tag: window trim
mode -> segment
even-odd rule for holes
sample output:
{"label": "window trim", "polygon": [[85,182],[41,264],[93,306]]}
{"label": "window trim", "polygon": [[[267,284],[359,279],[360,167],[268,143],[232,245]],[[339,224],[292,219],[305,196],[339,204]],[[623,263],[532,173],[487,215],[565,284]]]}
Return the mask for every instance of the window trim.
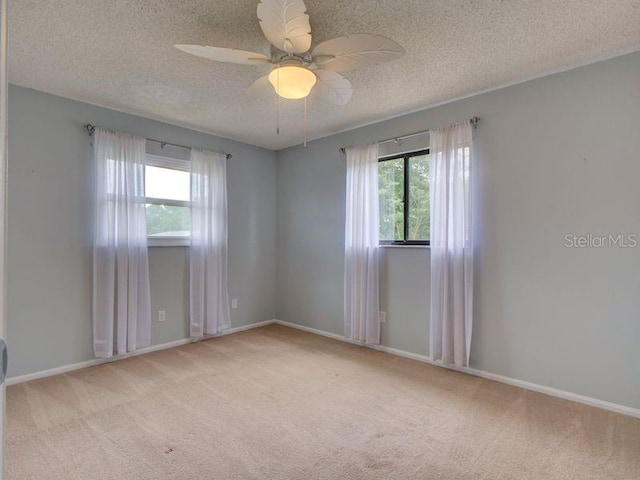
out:
{"label": "window trim", "polygon": [[[181,171],[190,172],[191,169],[189,160],[175,158],[156,155],[147,153],[145,167],[149,166]],[[178,246],[182,247],[191,245],[191,236],[151,236],[147,234],[147,243],[148,247],[174,247]],[[148,204],[186,207],[191,208],[191,202],[151,197],[147,197],[145,189],[145,203]]]}
{"label": "window trim", "polygon": [[378,163],[394,160],[404,159],[404,168],[403,172],[404,176],[403,207],[404,240],[380,240],[378,245],[385,246],[430,246],[430,240],[407,240],[409,213],[409,202],[406,201],[409,195],[409,159],[413,157],[428,155],[430,152],[428,148],[399,154],[394,154],[382,157],[378,159]]}
{"label": "window trim", "polygon": [[191,237],[174,237],[162,236],[158,237],[154,236],[147,236],[147,247],[189,247],[191,244]]}

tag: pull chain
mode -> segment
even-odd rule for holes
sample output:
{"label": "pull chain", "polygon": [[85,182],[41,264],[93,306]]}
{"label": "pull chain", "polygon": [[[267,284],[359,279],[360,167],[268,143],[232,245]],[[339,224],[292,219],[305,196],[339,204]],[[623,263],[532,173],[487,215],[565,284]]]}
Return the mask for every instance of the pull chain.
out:
{"label": "pull chain", "polygon": [[280,74],[279,70],[276,71],[277,75],[277,84],[278,86],[276,94],[277,112],[277,135],[281,134],[280,133],[280,99],[279,101],[280,96],[277,92],[281,91],[280,90]]}
{"label": "pull chain", "polygon": [[305,149],[307,146],[307,97],[305,97],[304,100],[304,114],[303,135],[303,145]]}

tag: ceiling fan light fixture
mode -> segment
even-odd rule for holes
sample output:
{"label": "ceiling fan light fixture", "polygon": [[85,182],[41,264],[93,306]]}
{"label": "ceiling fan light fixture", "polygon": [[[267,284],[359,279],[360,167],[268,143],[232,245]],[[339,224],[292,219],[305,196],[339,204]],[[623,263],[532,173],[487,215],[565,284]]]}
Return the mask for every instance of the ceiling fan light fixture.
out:
{"label": "ceiling fan light fixture", "polygon": [[323,41],[312,49],[311,25],[304,0],[259,0],[256,12],[262,32],[272,46],[271,55],[229,48],[192,44],[178,44],[174,47],[189,54],[215,61],[247,65],[274,65],[273,70],[253,83],[248,91],[255,93],[272,85],[278,96],[287,99],[304,99],[314,90],[314,97],[335,105],[346,105],[351,99],[353,92],[352,84],[341,73],[398,59],[405,54],[405,50],[393,40],[380,35],[364,34],[347,35]]}
{"label": "ceiling fan light fixture", "polygon": [[268,77],[271,84],[279,96],[283,98],[295,100],[304,98],[308,96],[315,85],[317,81],[317,77],[312,71],[305,67],[296,65],[283,65],[272,70]]}

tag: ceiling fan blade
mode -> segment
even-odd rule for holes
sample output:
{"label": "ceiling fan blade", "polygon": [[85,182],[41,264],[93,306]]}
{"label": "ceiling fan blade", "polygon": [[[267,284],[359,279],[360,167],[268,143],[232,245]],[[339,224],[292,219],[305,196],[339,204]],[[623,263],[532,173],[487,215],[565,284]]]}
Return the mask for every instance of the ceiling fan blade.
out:
{"label": "ceiling fan blade", "polygon": [[357,34],[331,39],[320,44],[313,50],[312,55],[317,66],[323,69],[338,72],[343,72],[391,61],[400,58],[405,54],[405,50],[399,44],[392,40],[382,36],[366,34]]}
{"label": "ceiling fan blade", "polygon": [[184,52],[211,60],[223,62],[249,65],[258,64],[266,64],[271,63],[271,59],[265,55],[257,53],[240,50],[217,47],[194,45],[177,44],[175,47]]}
{"label": "ceiling fan blade", "polygon": [[331,104],[342,106],[349,102],[353,94],[352,85],[348,80],[338,73],[326,70],[316,69],[314,71],[318,80],[314,89],[315,95]]}
{"label": "ceiling fan blade", "polygon": [[288,53],[303,54],[311,48],[311,29],[309,21],[309,17],[306,13],[306,7],[303,0],[261,0],[257,7],[257,15],[260,22],[260,26],[267,39],[277,48]]}
{"label": "ceiling fan blade", "polygon": [[249,95],[253,97],[265,97],[269,94],[276,94],[269,80],[268,75],[266,75],[261,77],[251,84],[248,88],[246,92]]}

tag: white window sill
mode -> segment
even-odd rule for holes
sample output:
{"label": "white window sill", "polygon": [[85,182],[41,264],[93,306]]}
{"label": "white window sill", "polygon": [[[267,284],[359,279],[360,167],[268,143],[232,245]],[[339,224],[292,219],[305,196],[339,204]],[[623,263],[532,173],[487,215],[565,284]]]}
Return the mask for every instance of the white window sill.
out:
{"label": "white window sill", "polygon": [[163,247],[190,246],[191,241],[189,237],[148,237],[148,247]]}
{"label": "white window sill", "polygon": [[380,248],[409,249],[430,249],[430,245],[379,245]]}

